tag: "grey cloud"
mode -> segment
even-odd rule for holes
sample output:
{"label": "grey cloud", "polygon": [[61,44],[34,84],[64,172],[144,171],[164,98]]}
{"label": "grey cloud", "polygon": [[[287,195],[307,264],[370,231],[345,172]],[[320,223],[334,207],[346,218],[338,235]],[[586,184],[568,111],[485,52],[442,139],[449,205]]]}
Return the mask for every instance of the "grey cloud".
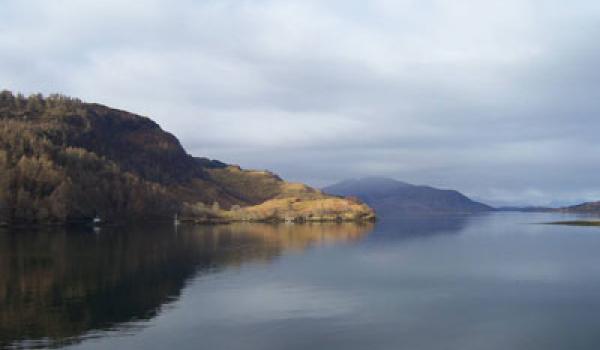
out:
{"label": "grey cloud", "polygon": [[595,42],[600,30],[600,5],[592,1],[448,1],[380,0],[368,1],[266,0],[176,1],[39,1],[4,1],[0,13],[0,73],[7,88],[24,92],[61,92],[147,115],[178,136],[190,152],[254,168],[269,168],[291,179],[322,186],[349,176],[384,175],[416,183],[456,188],[493,204],[545,204],[600,199],[600,183],[594,158],[598,149],[600,74],[596,67],[600,52]]}

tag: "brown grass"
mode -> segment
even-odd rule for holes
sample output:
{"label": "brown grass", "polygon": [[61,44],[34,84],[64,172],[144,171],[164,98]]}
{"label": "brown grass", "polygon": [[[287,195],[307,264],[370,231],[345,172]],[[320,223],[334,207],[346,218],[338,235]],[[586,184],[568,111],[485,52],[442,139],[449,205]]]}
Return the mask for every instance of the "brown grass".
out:
{"label": "brown grass", "polygon": [[240,208],[235,207],[230,210],[217,209],[200,204],[189,205],[193,210],[185,216],[190,220],[200,221],[233,222],[243,221],[252,222],[315,222],[370,221],[376,219],[373,210],[364,204],[344,198],[323,196],[319,198],[302,198],[298,197],[278,198],[266,201],[258,205]]}

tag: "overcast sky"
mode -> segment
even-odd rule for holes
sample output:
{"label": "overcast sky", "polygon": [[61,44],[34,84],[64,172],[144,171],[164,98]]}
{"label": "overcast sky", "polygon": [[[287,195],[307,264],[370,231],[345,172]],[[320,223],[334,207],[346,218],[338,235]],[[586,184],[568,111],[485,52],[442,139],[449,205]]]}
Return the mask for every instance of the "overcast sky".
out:
{"label": "overcast sky", "polygon": [[362,1],[290,0],[118,1],[0,0],[0,87],[22,92],[58,92],[149,116],[178,137],[192,155],[215,158],[247,168],[268,168],[288,179],[323,186],[345,178],[379,175],[415,183],[456,189],[491,204],[565,204],[600,199],[600,1],[510,0],[487,1],[367,0]]}

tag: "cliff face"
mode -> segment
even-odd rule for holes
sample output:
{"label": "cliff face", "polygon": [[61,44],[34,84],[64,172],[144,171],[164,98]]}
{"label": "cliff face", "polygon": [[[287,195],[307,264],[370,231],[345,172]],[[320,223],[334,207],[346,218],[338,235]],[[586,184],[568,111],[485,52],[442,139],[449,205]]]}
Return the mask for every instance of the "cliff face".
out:
{"label": "cliff face", "polygon": [[205,158],[196,158],[188,154],[174,136],[164,131],[152,120],[131,113],[56,95],[45,98],[40,95],[33,95],[27,98],[5,91],[0,93],[0,223],[31,222],[58,222],[88,220],[96,215],[109,220],[166,219],[187,205],[218,203],[219,208],[228,209],[234,206],[246,207],[259,204],[271,199],[291,197],[318,199],[327,197],[318,191],[302,184],[290,184],[268,171],[250,171]]}

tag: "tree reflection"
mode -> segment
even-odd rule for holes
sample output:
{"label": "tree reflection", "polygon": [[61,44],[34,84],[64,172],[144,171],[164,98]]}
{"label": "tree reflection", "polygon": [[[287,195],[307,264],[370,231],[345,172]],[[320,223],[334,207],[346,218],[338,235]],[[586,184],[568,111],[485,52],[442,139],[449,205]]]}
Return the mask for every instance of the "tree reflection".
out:
{"label": "tree reflection", "polygon": [[0,348],[11,346],[31,348],[53,347],[79,341],[95,332],[122,328],[135,321],[147,320],[156,316],[167,303],[177,300],[186,282],[196,274],[212,273],[231,266],[237,266],[252,261],[268,262],[289,250],[301,251],[311,246],[337,242],[358,240],[372,230],[372,224],[322,224],[290,225],[236,224],[232,225],[202,227],[198,226],[164,227],[102,230],[98,233],[86,232],[49,231],[0,233]]}

